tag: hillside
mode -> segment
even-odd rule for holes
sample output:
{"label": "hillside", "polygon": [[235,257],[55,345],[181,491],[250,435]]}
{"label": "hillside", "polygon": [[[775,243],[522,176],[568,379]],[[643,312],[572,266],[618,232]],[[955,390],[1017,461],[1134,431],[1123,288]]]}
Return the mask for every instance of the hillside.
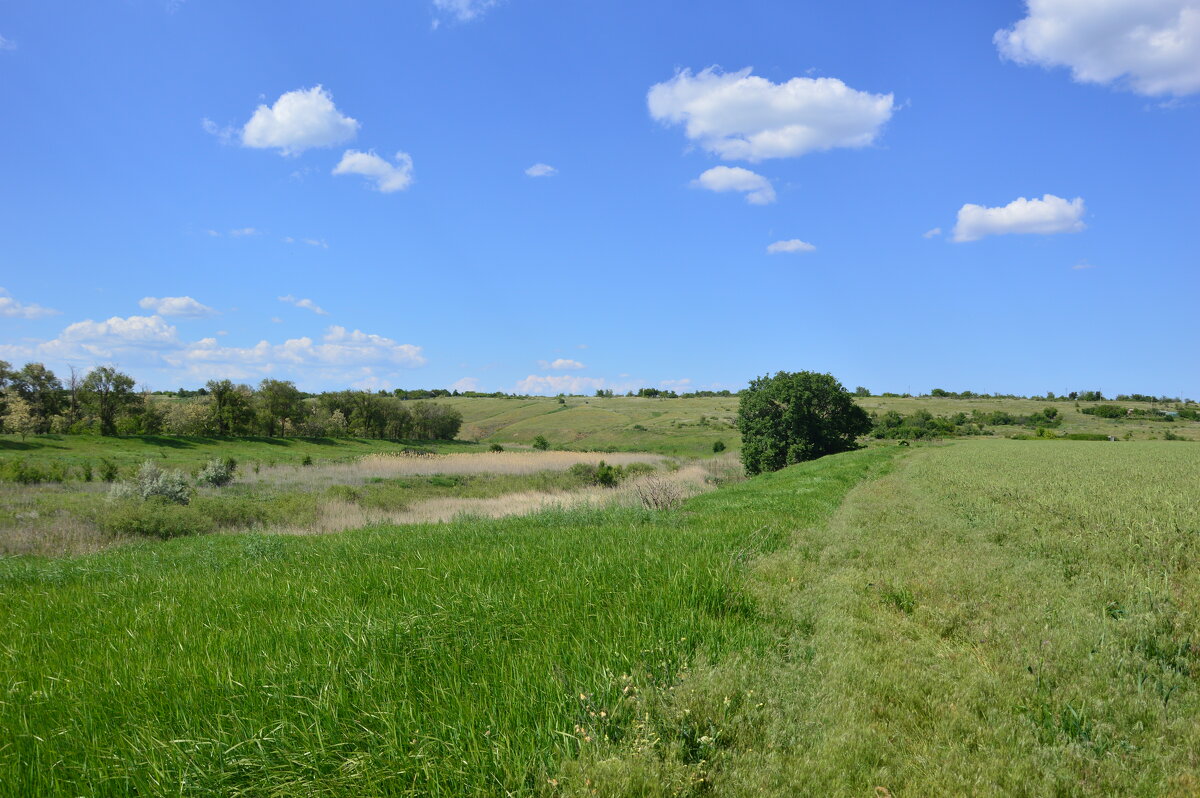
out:
{"label": "hillside", "polygon": [[[435,400],[460,410],[464,420],[460,439],[500,444],[530,444],[537,435],[543,435],[556,447],[583,449],[645,450],[674,455],[700,456],[711,453],[713,442],[722,441],[731,449],[738,449],[739,437],[736,427],[737,397],[666,399],[565,397],[563,405],[555,398],[456,398]],[[1161,438],[1167,429],[1182,438],[1200,441],[1200,423],[1188,421],[1160,422],[1141,417],[1113,420],[1082,413],[1083,408],[1102,403],[1013,399],[956,399],[929,397],[902,398],[866,397],[857,400],[870,413],[895,411],[907,416],[922,410],[937,416],[952,416],[959,413],[1002,411],[1015,416],[1028,416],[1052,406],[1063,420],[1054,432],[1103,434],[1140,440]],[[1034,432],[1029,428],[1011,424],[988,427],[995,436],[1006,437]],[[1151,403],[1122,403],[1121,407],[1152,409]]]}

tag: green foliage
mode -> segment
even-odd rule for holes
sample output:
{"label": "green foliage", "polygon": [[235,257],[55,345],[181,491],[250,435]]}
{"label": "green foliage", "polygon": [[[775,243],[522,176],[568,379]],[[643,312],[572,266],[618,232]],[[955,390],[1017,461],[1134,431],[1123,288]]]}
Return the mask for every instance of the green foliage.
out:
{"label": "green foliage", "polygon": [[713,442],[712,449],[713,453],[720,453],[725,451],[726,447],[725,443],[720,440]]}
{"label": "green foliage", "polygon": [[742,436],[742,460],[748,474],[774,471],[796,463],[856,448],[856,438],[870,431],[871,425],[868,415],[832,375],[806,372],[779,372],[773,377],[761,377],[753,380],[739,400],[738,426]]}
{"label": "green foliage", "polygon": [[538,434],[534,439],[532,443],[532,448],[536,450],[543,451],[550,449],[550,444],[547,438],[543,435]]}
{"label": "green foliage", "polygon": [[489,448],[489,452],[503,452],[504,448],[501,444],[497,443],[492,443]]}
{"label": "green foliage", "polygon": [[313,466],[314,461],[311,455],[305,455],[301,461],[301,466],[306,467]]}
{"label": "green foliage", "polygon": [[214,521],[210,515],[161,496],[154,496],[147,500],[125,498],[114,500],[100,510],[96,516],[97,523],[108,532],[119,535],[152,537],[164,539],[205,533],[214,529]]}
{"label": "green foliage", "polygon": [[66,481],[68,477],[68,471],[66,465],[61,462],[54,462],[46,464],[31,463],[23,459],[0,462],[0,481],[7,481],[25,485],[37,484],[46,482],[61,483]]}
{"label": "green foliage", "polygon": [[118,478],[119,472],[119,468],[114,462],[106,458],[100,460],[99,472],[100,478],[103,482],[110,483],[114,482]]}

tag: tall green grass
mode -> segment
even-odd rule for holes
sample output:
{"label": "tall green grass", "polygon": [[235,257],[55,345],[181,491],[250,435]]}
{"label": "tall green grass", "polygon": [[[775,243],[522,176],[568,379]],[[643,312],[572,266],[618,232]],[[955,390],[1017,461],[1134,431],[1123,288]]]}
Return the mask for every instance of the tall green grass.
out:
{"label": "tall green grass", "polygon": [[70,560],[0,559],[0,795],[524,795],[546,790],[561,763],[601,740],[615,742],[637,732],[637,718],[624,711],[630,691],[668,690],[690,666],[738,651],[771,652],[787,637],[788,619],[761,611],[746,577],[747,562],[784,544],[798,524],[819,523],[855,483],[885,467],[896,450],[871,450],[833,458],[697,498],[679,512],[658,513],[624,510],[566,512],[489,522],[365,530],[328,537],[211,536],[140,545]]}
{"label": "tall green grass", "polygon": [[776,653],[731,657],[693,674],[674,690],[638,698],[643,727],[626,741],[593,746],[556,776],[559,795],[721,796],[1192,796],[1200,794],[1200,463],[1186,444],[973,441],[916,450],[890,474],[855,487],[829,522],[803,528],[793,544],[757,561],[752,583],[764,606],[776,608],[790,633]]}

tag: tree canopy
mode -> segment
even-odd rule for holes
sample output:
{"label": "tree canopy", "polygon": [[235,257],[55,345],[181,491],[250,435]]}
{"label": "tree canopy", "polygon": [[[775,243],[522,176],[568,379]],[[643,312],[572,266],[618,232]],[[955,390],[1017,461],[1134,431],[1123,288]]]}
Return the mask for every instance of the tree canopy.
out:
{"label": "tree canopy", "polygon": [[751,381],[749,389],[742,394],[739,404],[738,427],[742,436],[742,460],[748,474],[774,471],[796,463],[855,448],[857,437],[871,431],[869,415],[853,401],[853,397],[832,375],[806,371],[792,373],[780,371],[774,377],[764,376]]}

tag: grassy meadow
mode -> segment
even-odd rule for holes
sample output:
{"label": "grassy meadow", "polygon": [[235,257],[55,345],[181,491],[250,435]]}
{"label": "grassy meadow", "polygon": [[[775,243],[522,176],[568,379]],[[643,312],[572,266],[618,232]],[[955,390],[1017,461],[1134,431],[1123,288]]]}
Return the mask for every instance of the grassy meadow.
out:
{"label": "grassy meadow", "polygon": [[442,525],[378,526],[327,536],[218,535],[128,546],[80,558],[0,558],[0,795],[527,795],[531,796],[1194,795],[1199,789],[1200,570],[1200,462],[1190,446],[1169,442],[1098,443],[967,440],[947,444],[879,447],[829,457],[696,496],[679,509],[583,508],[496,520],[466,519]]}

